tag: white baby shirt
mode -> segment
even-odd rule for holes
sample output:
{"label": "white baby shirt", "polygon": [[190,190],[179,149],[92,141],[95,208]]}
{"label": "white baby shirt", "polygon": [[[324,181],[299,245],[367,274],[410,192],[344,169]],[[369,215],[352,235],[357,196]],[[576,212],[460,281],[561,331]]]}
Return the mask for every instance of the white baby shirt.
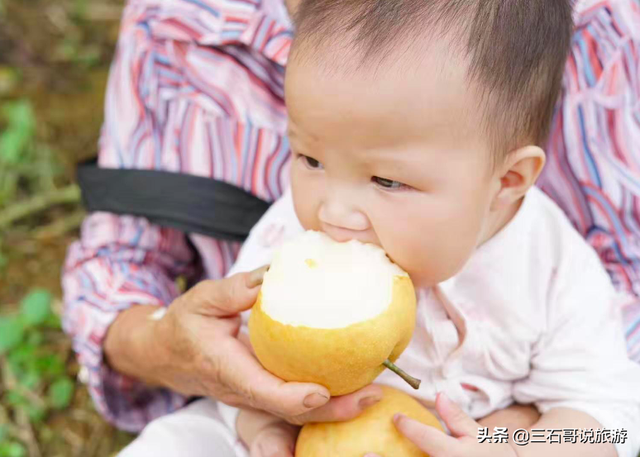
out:
{"label": "white baby shirt", "polygon": [[[443,391],[474,418],[480,418],[514,403],[533,403],[543,413],[555,407],[568,407],[588,413],[607,429],[624,429],[629,433],[625,443],[616,445],[620,457],[635,457],[640,449],[640,366],[628,359],[617,298],[608,276],[595,252],[572,227],[560,209],[536,187],[527,194],[518,214],[504,229],[478,249],[460,272],[452,278],[429,290],[419,290],[416,327],[411,343],[396,363],[423,383],[417,392],[387,370],[375,382],[393,386],[415,396],[428,407],[433,407],[436,392]],[[250,233],[230,274],[250,270],[269,263],[280,244],[303,231],[294,211],[292,197],[289,190],[269,210]],[[234,409],[221,405],[221,411],[228,425],[235,424]],[[248,316],[247,311],[243,316],[245,327]]]}

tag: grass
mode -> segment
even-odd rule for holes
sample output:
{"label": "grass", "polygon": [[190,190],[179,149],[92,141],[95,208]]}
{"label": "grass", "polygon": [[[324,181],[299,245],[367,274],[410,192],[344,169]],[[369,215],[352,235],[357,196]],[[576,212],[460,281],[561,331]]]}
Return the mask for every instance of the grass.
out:
{"label": "grass", "polygon": [[0,0],[0,457],[43,456],[72,456],[103,457],[115,455],[132,437],[112,428],[96,412],[84,386],[77,382],[78,367],[71,350],[70,341],[60,328],[61,301],[60,272],[68,244],[76,237],[84,213],[79,204],[79,192],[74,183],[75,163],[95,154],[102,115],[104,88],[117,36],[121,0]]}
{"label": "grass", "polygon": [[52,436],[44,420],[53,412],[64,410],[70,406],[76,383],[66,370],[66,358],[69,353],[68,340],[60,335],[60,319],[52,310],[53,296],[48,290],[33,290],[20,302],[19,311],[0,318],[0,365],[2,372],[3,389],[0,410],[4,425],[0,429],[0,457],[16,457],[39,454],[39,447],[36,443],[35,429],[44,440]]}

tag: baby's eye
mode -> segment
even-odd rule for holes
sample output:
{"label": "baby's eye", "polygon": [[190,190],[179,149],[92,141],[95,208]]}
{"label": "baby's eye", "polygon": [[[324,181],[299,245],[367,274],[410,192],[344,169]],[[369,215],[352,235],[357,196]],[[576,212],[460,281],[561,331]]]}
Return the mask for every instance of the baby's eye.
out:
{"label": "baby's eye", "polygon": [[319,161],[308,156],[301,156],[302,159],[308,168],[315,170],[319,170],[323,169],[323,166]]}
{"label": "baby's eye", "polygon": [[394,190],[408,188],[408,186],[400,182],[384,178],[372,176],[372,181],[379,186],[385,189]]}

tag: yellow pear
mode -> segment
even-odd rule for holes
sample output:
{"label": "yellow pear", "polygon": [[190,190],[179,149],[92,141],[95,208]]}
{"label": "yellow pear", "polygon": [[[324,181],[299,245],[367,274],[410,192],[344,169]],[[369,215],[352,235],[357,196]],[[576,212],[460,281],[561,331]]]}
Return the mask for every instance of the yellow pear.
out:
{"label": "yellow pear", "polygon": [[274,257],[248,321],[250,338],[257,357],[264,367],[275,375],[287,381],[310,382],[325,386],[333,396],[351,393],[371,383],[387,366],[418,389],[419,381],[409,376],[393,364],[409,343],[415,326],[416,300],[413,285],[407,273],[390,261],[381,247],[353,240],[339,244],[323,233],[308,231],[283,245]]}
{"label": "yellow pear", "polygon": [[423,457],[427,455],[398,431],[393,424],[393,416],[397,413],[401,413],[415,420],[442,430],[442,427],[436,417],[412,397],[400,391],[384,386],[383,391],[383,397],[380,402],[368,408],[358,417],[350,421],[330,423],[314,423],[306,424],[302,429],[298,438],[296,446],[295,457],[362,457],[368,453],[375,453],[384,457]]}

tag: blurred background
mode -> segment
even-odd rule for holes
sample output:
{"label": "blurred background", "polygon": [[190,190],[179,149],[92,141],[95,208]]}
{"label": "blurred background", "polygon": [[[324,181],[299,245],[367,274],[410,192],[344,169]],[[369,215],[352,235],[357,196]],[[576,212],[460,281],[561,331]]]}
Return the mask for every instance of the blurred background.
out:
{"label": "blurred background", "polygon": [[117,38],[122,0],[0,0],[0,457],[43,456],[112,456],[132,438],[108,426],[94,410],[87,392],[77,380],[78,369],[71,352],[70,343],[60,329],[61,292],[60,273],[68,243],[76,237],[83,216],[78,189],[74,183],[75,163],[94,156],[103,114],[103,97],[110,63]]}

